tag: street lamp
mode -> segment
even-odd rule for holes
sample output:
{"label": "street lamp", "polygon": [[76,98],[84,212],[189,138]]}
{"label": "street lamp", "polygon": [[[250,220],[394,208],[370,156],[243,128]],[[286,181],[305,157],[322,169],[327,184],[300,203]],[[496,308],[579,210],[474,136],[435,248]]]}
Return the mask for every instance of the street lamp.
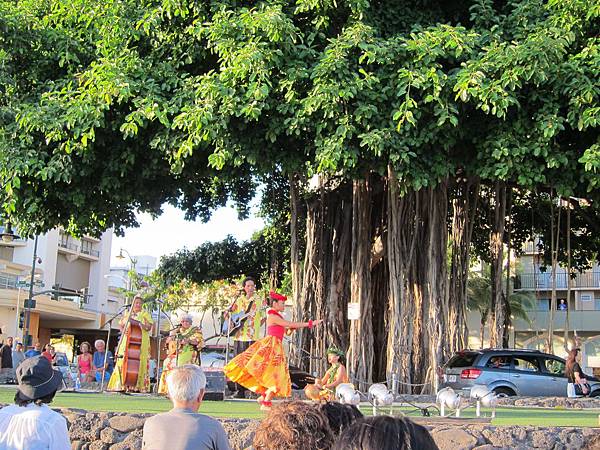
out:
{"label": "street lamp", "polygon": [[33,301],[33,289],[35,282],[35,274],[36,262],[38,261],[37,252],[38,240],[38,236],[36,233],[34,244],[32,264],[30,280],[29,291],[29,297],[26,302],[25,309],[25,333],[23,339],[25,348],[32,344],[31,343],[30,327],[31,309]]}
{"label": "street lamp", "polygon": [[117,259],[121,260],[125,259],[125,255],[122,253],[125,253],[129,259],[131,264],[131,266],[134,270],[137,263],[137,259],[131,256],[131,254],[126,250],[122,248],[120,248],[119,256],[118,254],[116,257]]}
{"label": "street lamp", "polygon": [[17,235],[13,232],[11,223],[7,222],[6,226],[3,232],[1,234],[0,232],[0,237],[4,243],[9,243],[16,239],[20,239],[20,236]]}

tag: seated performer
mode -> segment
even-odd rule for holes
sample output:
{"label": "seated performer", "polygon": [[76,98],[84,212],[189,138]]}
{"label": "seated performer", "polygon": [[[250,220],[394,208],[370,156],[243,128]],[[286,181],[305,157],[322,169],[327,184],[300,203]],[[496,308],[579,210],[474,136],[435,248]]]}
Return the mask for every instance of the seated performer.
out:
{"label": "seated performer", "polygon": [[286,297],[271,291],[270,295],[271,307],[267,312],[267,336],[251,345],[248,349],[231,360],[224,368],[225,375],[233,382],[238,383],[250,390],[260,395],[258,401],[262,410],[269,410],[272,405],[271,401],[274,396],[287,397],[291,396],[291,383],[288,364],[284,352],[282,341],[286,329],[310,328],[321,323],[322,319],[312,320],[305,322],[290,322],[284,319],[281,315],[285,308]]}
{"label": "seated performer", "polygon": [[336,347],[332,346],[327,351],[327,356],[330,367],[321,379],[317,379],[313,385],[308,384],[305,388],[305,393],[309,399],[317,401],[333,401],[335,398],[335,388],[340,384],[349,382],[347,371],[344,364],[345,360],[345,353]]}
{"label": "seated performer", "polygon": [[192,315],[186,314],[181,319],[180,329],[172,331],[167,340],[169,350],[169,354],[163,363],[163,369],[160,380],[158,393],[166,395],[168,391],[166,382],[167,376],[172,369],[188,364],[200,364],[200,359],[199,354],[204,344],[202,332],[199,327],[192,326],[193,320]]}
{"label": "seated performer", "polygon": [[[150,392],[150,385],[148,363],[150,352],[150,343],[149,332],[152,328],[153,320],[150,312],[142,309],[143,300],[138,294],[133,300],[130,312],[120,320],[119,325],[121,329],[122,335],[116,354],[115,369],[110,378],[107,388],[110,391],[123,391]],[[129,345],[129,333],[131,328],[130,319],[139,322],[142,330],[141,342],[141,346],[139,350],[139,368],[136,381],[135,386],[125,386],[126,375],[123,364],[124,358],[127,353]]]}

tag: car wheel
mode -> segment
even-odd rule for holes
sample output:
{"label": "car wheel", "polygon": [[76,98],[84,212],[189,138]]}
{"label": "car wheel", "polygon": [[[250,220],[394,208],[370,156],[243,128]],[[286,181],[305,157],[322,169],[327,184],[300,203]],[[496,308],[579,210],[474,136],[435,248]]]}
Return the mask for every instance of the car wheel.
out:
{"label": "car wheel", "polygon": [[512,389],[504,387],[500,387],[493,389],[493,391],[496,395],[498,397],[506,397],[515,396],[516,394]]}

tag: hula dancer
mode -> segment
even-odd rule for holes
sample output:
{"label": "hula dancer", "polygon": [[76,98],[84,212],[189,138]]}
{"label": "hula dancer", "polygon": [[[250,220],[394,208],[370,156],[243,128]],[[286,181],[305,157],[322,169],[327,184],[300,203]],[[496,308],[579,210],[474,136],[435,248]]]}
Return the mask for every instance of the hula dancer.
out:
{"label": "hula dancer", "polygon": [[272,307],[267,312],[267,336],[253,344],[248,349],[231,360],[224,368],[225,375],[231,380],[260,395],[258,401],[262,410],[269,410],[272,404],[271,400],[274,396],[287,397],[291,396],[291,383],[288,366],[283,347],[282,340],[287,329],[310,328],[321,323],[321,319],[304,322],[290,322],[284,319],[280,314],[285,308],[286,297],[271,291],[269,295]]}
{"label": "hula dancer", "polygon": [[317,401],[331,401],[335,400],[335,388],[340,384],[349,382],[347,371],[345,365],[345,353],[338,348],[332,345],[327,351],[327,356],[330,367],[322,378],[316,380],[315,384],[306,386],[305,391],[308,398]]}

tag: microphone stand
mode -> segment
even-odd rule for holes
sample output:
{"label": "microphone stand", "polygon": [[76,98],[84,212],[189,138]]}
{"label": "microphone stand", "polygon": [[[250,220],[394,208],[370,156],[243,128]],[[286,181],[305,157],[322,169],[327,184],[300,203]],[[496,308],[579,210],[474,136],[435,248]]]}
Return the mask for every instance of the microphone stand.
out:
{"label": "microphone stand", "polygon": [[[108,329],[107,338],[105,349],[101,381],[100,392],[104,392],[104,386],[106,367],[108,352],[110,348],[110,339],[112,326],[112,322],[119,316],[121,315],[124,309],[128,307],[127,305],[122,305],[119,309],[109,320],[104,323],[109,325]],[[115,364],[114,358],[115,360],[115,355],[113,355],[113,360]],[[116,369],[116,363],[115,366]]]}

